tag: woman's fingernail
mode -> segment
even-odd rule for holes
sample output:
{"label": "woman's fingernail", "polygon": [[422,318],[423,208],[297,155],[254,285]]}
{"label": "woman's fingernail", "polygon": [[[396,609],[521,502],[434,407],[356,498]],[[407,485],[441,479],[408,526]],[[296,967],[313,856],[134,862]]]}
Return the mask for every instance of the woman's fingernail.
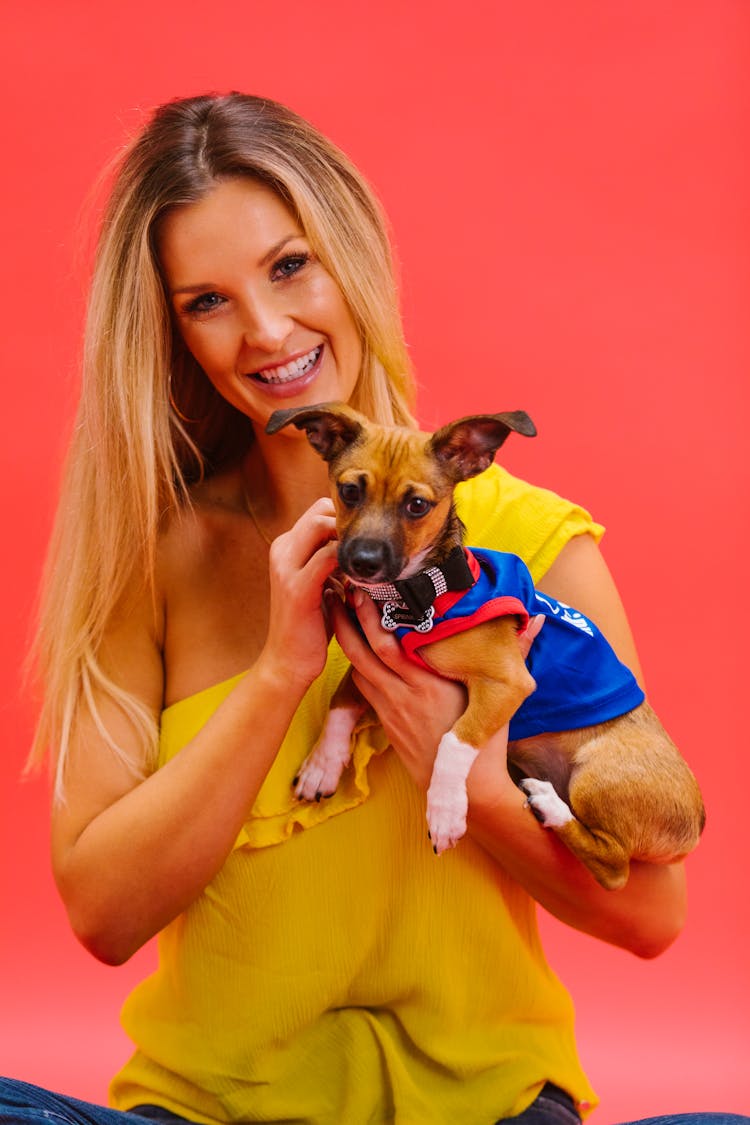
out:
{"label": "woman's fingernail", "polygon": [[359,589],[355,589],[353,596],[353,602],[356,609],[359,609],[363,606],[365,597],[364,593]]}

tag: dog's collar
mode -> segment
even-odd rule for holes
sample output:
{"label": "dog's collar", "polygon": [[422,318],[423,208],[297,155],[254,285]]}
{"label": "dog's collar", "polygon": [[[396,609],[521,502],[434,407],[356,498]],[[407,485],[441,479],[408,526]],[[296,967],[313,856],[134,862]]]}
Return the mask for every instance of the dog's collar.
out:
{"label": "dog's collar", "polygon": [[419,632],[429,632],[432,628],[434,613],[434,604],[438,597],[450,591],[465,591],[475,584],[476,578],[470,567],[464,549],[460,546],[456,546],[441,565],[430,567],[407,579],[364,587],[371,598],[383,606],[381,623],[385,629],[392,631],[400,627],[412,628]]}

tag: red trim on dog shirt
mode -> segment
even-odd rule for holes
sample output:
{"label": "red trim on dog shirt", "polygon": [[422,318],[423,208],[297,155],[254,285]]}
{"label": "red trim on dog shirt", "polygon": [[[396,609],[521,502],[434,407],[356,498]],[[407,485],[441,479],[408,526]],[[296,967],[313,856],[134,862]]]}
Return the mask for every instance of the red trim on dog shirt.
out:
{"label": "red trim on dog shirt", "polygon": [[[430,667],[420,655],[418,650],[436,641],[468,630],[481,623],[504,616],[513,615],[521,619],[517,631],[522,632],[528,625],[529,615],[525,606],[518,598],[509,595],[491,599],[483,604],[472,614],[464,617],[458,616],[437,622],[428,634],[409,632],[400,637],[400,642],[407,656],[425,669]],[[443,598],[452,597],[451,605],[455,604],[458,599],[452,595],[445,594]],[[436,611],[445,612],[448,607],[443,608],[436,603]]]}

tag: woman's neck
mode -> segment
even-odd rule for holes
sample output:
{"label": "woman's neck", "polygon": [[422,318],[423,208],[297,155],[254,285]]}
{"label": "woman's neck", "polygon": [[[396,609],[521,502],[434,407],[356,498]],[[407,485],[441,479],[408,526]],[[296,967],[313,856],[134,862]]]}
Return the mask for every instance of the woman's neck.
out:
{"label": "woman's neck", "polygon": [[288,437],[280,434],[270,438],[264,435],[256,439],[243,460],[241,468],[245,496],[251,513],[265,537],[271,539],[289,529],[309,506],[321,497],[330,495],[327,468],[302,435],[296,432]]}

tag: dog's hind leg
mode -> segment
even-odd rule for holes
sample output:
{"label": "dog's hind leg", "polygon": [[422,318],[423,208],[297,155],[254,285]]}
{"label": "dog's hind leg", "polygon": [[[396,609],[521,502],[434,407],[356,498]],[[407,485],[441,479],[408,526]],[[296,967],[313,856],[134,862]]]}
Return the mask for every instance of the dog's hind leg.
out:
{"label": "dog's hind leg", "polygon": [[304,761],[293,782],[295,794],[298,799],[319,801],[324,797],[330,796],[336,791],[340,778],[350,759],[352,735],[357,724],[367,709],[366,702],[354,686],[348,672],[334,694],[322,732],[312,751]]}
{"label": "dog's hind leg", "polygon": [[554,830],[574,855],[586,866],[597,881],[606,889],[615,890],[624,886],[628,879],[630,858],[627,850],[617,838],[604,830],[589,828],[576,818],[570,808],[557,793],[549,781],[525,777],[519,784],[526,796],[528,806],[543,826]]}

